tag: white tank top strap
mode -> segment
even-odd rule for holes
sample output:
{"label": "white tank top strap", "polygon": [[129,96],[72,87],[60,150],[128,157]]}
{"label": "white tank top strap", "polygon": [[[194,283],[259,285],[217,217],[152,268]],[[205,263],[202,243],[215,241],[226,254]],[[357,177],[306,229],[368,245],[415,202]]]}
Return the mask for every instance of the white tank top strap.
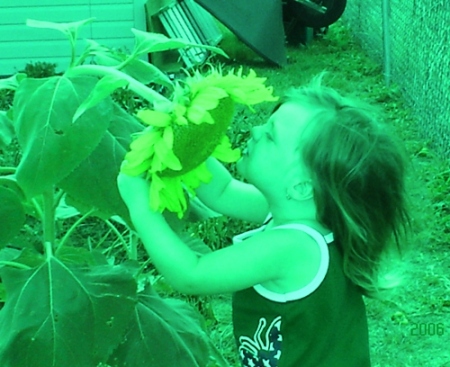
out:
{"label": "white tank top strap", "polygon": [[324,236],[316,230],[308,226],[301,224],[288,224],[270,228],[273,229],[297,229],[302,231],[309,235],[318,243],[321,254],[321,262],[316,275],[310,283],[298,290],[282,294],[280,293],[273,292],[260,285],[256,285],[253,287],[257,293],[266,298],[275,302],[285,303],[286,302],[300,299],[305,297],[314,292],[320,285],[324,279],[328,270],[329,264],[329,257],[328,244],[334,241],[333,233],[330,233]]}
{"label": "white tank top strap", "polygon": [[285,228],[298,229],[308,234],[312,237],[319,243],[323,241],[327,244],[331,243],[334,241],[334,237],[332,232],[331,232],[326,235],[322,235],[321,233],[314,229],[306,225],[302,224],[293,223],[291,224],[282,225],[271,228],[272,229],[281,229]]}

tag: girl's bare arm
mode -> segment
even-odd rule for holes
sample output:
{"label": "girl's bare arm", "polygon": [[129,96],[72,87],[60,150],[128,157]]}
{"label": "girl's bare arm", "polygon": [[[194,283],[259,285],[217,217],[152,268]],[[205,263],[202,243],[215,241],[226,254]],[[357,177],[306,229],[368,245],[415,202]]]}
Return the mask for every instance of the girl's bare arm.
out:
{"label": "girl's bare arm", "polygon": [[262,193],[253,185],[234,179],[225,167],[214,158],[209,158],[206,163],[209,170],[212,174],[213,178],[210,183],[201,185],[196,191],[199,199],[208,207],[214,211],[230,217],[260,224],[263,223],[269,212],[269,207],[267,201]]}

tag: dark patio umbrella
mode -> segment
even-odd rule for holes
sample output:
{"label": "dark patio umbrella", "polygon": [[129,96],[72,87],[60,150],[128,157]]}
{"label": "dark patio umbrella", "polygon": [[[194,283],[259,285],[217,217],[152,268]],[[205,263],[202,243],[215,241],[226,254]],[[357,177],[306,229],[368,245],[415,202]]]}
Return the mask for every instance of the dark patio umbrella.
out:
{"label": "dark patio umbrella", "polygon": [[194,0],[214,16],[226,26],[242,41],[248,46],[265,59],[278,65],[282,66],[286,64],[285,36],[284,32],[282,12],[282,0]]}

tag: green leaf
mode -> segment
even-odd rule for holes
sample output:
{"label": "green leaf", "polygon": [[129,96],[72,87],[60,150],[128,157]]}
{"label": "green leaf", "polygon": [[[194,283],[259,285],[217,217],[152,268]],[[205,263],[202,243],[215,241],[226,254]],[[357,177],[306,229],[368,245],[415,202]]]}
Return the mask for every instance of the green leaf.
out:
{"label": "green leaf", "polygon": [[70,204],[74,206],[82,212],[93,207],[104,213],[104,217],[109,217],[113,215],[119,215],[130,224],[128,211],[120,196],[117,186],[117,176],[119,172],[120,166],[131,141],[131,135],[143,129],[143,126],[135,119],[122,110],[117,104],[114,104],[112,117],[108,129],[100,142],[93,152],[72,172],[57,185],[65,190],[71,198],[75,198],[75,202],[71,200]]}
{"label": "green leaf", "polygon": [[8,113],[4,111],[0,111],[0,150],[4,150],[11,142],[14,137],[14,129],[12,121],[8,118],[7,114]]}
{"label": "green leaf", "polygon": [[0,269],[5,266],[3,263],[4,262],[10,262],[12,261],[19,256],[21,251],[17,249],[13,248],[6,247],[0,250]]}
{"label": "green leaf", "polygon": [[0,247],[4,246],[19,233],[25,222],[25,211],[20,198],[14,191],[1,185],[0,187],[0,219],[1,217],[0,226]]}
{"label": "green leaf", "polygon": [[70,218],[80,215],[80,212],[74,207],[68,204],[66,200],[67,196],[68,195],[64,194],[55,210],[55,218],[64,220]]}
{"label": "green leaf", "polygon": [[177,38],[169,38],[161,34],[155,33],[146,32],[142,31],[132,28],[132,32],[134,33],[136,38],[136,44],[132,54],[139,55],[150,53],[178,49],[186,47],[198,47],[206,49],[212,51],[221,55],[225,57],[228,57],[224,51],[220,48],[211,46],[198,44],[189,42],[183,39]]}
{"label": "green leaf", "polygon": [[112,106],[111,99],[104,100],[99,104],[82,115],[76,122],[72,123],[73,116],[78,107],[88,96],[98,79],[91,77],[81,77],[70,79],[63,77],[52,77],[43,79],[35,79],[29,78],[23,81],[15,94],[14,109],[16,134],[23,153],[17,172],[17,180],[29,198],[39,194],[56,184],[76,168],[97,146],[108,128]]}
{"label": "green leaf", "polygon": [[[121,68],[120,70],[142,83],[148,85],[146,84],[154,83],[166,86],[166,87],[173,88],[173,84],[169,77],[157,67],[149,63],[139,59],[134,59],[126,64],[125,67]],[[97,45],[93,45],[92,47],[96,47],[92,53],[96,56],[96,61],[99,65],[116,67],[125,61],[128,56],[124,54],[115,53],[105,48],[101,48]]]}
{"label": "green leaf", "polygon": [[62,246],[57,250],[56,255],[59,260],[66,264],[77,265],[93,266],[98,265],[108,265],[107,260],[105,256],[99,251],[93,250],[92,251],[84,247],[78,247]]}
{"label": "green leaf", "polygon": [[78,118],[89,109],[97,105],[106,98],[110,96],[116,89],[121,88],[127,85],[128,81],[121,79],[114,75],[107,75],[98,81],[94,88],[86,100],[82,102],[75,113],[73,117],[73,123],[75,123]]}
{"label": "green leaf", "polygon": [[35,268],[40,266],[45,263],[46,259],[43,255],[34,249],[30,248],[23,248],[22,250],[18,250],[14,249],[14,252],[17,254],[15,258],[10,260],[16,263],[24,265],[30,268]]}
{"label": "green leaf", "polygon": [[79,28],[94,21],[97,18],[90,18],[75,22],[64,23],[60,23],[45,21],[34,20],[32,19],[27,19],[26,24],[27,26],[37,28],[54,29],[60,31],[65,34],[71,36],[75,39]]}
{"label": "green leaf", "polygon": [[164,299],[147,288],[143,293],[139,294],[139,302],[135,308],[130,326],[125,335],[124,341],[119,346],[108,363],[112,365],[135,367],[141,367],[144,360],[147,366],[203,367],[207,365],[210,351],[210,343],[206,334],[200,325],[198,314],[187,303],[173,299]]}
{"label": "green leaf", "polygon": [[85,52],[91,55],[95,55],[103,53],[107,53],[111,51],[110,50],[108,47],[102,45],[96,41],[91,39],[86,39],[86,41],[88,44]]}
{"label": "green leaf", "polygon": [[6,176],[1,176],[0,179],[0,187],[4,187],[9,189],[13,191],[22,202],[24,204],[26,204],[26,197],[22,189],[18,183],[16,178],[15,175],[8,175]]}
{"label": "green leaf", "polygon": [[142,83],[147,85],[148,84],[153,83],[165,86],[173,89],[173,84],[169,77],[165,74],[159,69],[155,66],[149,63],[139,59],[135,59],[128,63],[122,70],[126,73]]}
{"label": "green leaf", "polygon": [[6,290],[7,300],[0,314],[0,366],[5,367],[33,367],[37,366],[56,367],[65,366],[76,367],[97,366],[98,363],[105,362],[122,339],[131,317],[136,303],[136,283],[130,271],[124,266],[98,266],[88,270],[80,268],[67,266],[54,257],[50,257],[42,266],[34,269],[24,270],[7,267],[0,269],[0,275]]}
{"label": "green leaf", "polygon": [[27,77],[28,76],[24,73],[17,73],[12,76],[8,78],[2,79],[0,79],[0,90],[4,89],[15,90],[17,89],[21,81]]}
{"label": "green leaf", "polygon": [[81,65],[85,63],[86,58],[96,55],[98,53],[107,52],[110,50],[106,46],[102,46],[102,45],[95,41],[90,39],[86,39],[87,44],[88,44],[82,54],[79,56],[74,65]]}

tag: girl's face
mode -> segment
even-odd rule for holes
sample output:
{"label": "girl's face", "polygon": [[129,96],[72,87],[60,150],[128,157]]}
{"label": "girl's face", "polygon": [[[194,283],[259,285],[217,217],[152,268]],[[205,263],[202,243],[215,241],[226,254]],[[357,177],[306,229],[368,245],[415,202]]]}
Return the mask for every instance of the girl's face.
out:
{"label": "girl's face", "polygon": [[301,162],[299,149],[304,138],[302,134],[315,111],[314,107],[303,106],[293,102],[288,102],[283,104],[273,113],[265,124],[253,127],[251,131],[251,139],[247,142],[247,146],[244,150],[242,158],[237,162],[237,168],[240,174],[250,183],[257,187],[268,198],[279,199],[286,196],[288,188],[294,186],[296,182],[303,182],[309,180],[309,175]]}

